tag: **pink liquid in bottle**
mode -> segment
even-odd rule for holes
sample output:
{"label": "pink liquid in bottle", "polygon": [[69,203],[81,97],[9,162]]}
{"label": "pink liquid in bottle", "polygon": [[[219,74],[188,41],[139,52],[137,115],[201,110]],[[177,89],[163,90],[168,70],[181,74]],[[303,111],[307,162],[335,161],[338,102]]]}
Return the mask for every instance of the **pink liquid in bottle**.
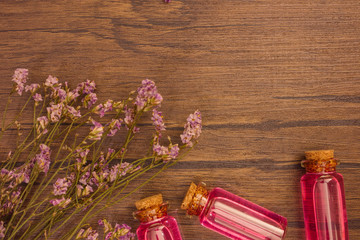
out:
{"label": "pink liquid in bottle", "polygon": [[349,240],[344,190],[343,178],[341,174],[337,173],[335,168],[338,162],[333,157],[334,155],[333,150],[324,150],[322,151],[312,151],[306,152],[306,159],[302,163],[307,172],[301,179],[302,196],[303,204],[304,220],[307,240]]}
{"label": "pink liquid in bottle", "polygon": [[203,184],[197,186],[193,183],[192,183],[182,205],[182,209],[186,209],[189,215],[198,215],[202,225],[227,237],[232,239],[247,240],[279,240],[284,239],[287,223],[287,219],[279,215],[253,203],[248,201],[221,188],[215,188],[209,192],[208,192]]}
{"label": "pink liquid in bottle", "polygon": [[139,240],[182,240],[181,234],[176,220],[174,217],[167,215],[168,204],[162,202],[162,198],[161,194],[149,197],[136,202],[136,206],[140,210],[134,213],[134,214],[141,223],[136,232]]}

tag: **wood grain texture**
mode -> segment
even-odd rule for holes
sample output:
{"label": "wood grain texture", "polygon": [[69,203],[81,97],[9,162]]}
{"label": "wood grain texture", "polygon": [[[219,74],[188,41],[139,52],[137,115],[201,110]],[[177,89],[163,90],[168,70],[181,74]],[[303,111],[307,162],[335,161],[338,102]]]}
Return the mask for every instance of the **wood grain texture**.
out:
{"label": "wood grain texture", "polygon": [[[170,136],[177,137],[188,114],[199,108],[203,114],[204,128],[200,143],[190,155],[121,204],[112,207],[99,215],[113,222],[125,222],[135,228],[139,225],[132,217],[135,200],[159,192],[170,202],[172,209],[178,208],[190,182],[197,177],[214,187],[221,187],[287,217],[289,225],[286,239],[292,240],[305,239],[299,181],[304,171],[299,165],[304,151],[319,149],[335,149],[335,156],[342,161],[338,171],[344,175],[350,234],[350,239],[360,239],[360,140],[360,2],[356,0],[311,1],[293,0],[211,0],[205,1],[175,0],[165,5],[161,0],[75,1],[24,1],[2,0],[0,4],[0,96],[3,100],[11,87],[10,79],[15,67],[29,68],[32,82],[42,82],[50,73],[73,86],[86,79],[96,80],[102,101],[108,98],[121,99],[138,86],[142,79],[149,78],[155,81],[164,98],[162,107]],[[184,212],[179,211],[178,216],[185,239],[204,240],[226,238],[199,226],[198,220],[186,218]],[[24,103],[20,100],[14,102],[10,110],[18,109]],[[3,155],[12,145],[6,144],[1,151]],[[96,227],[97,218],[90,223]],[[146,142],[139,138],[139,145]]]}

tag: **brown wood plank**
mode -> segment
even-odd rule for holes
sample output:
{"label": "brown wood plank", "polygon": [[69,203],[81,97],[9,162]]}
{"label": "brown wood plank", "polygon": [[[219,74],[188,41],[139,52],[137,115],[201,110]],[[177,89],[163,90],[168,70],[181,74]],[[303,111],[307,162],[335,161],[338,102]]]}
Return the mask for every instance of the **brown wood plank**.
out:
{"label": "brown wood plank", "polygon": [[[162,108],[169,127],[168,133],[176,139],[188,114],[199,108],[203,114],[204,128],[200,143],[191,154],[124,202],[112,207],[99,215],[113,222],[126,223],[135,228],[139,225],[132,217],[133,201],[161,191],[173,209],[179,208],[190,181],[197,177],[214,187],[219,186],[287,217],[289,226],[286,239],[305,239],[304,234],[299,180],[304,171],[299,165],[304,151],[316,149],[335,149],[335,156],[342,161],[338,171],[344,175],[351,240],[360,238],[360,173],[360,4],[359,0],[309,1],[264,0],[260,1],[234,0],[185,1],[173,0],[167,5],[160,0],[82,1],[24,1],[2,0],[0,5],[0,93],[2,110],[11,84],[10,79],[15,68],[24,67],[30,70],[31,81],[40,83],[50,74],[73,86],[86,79],[95,80],[98,86],[98,94],[102,100],[124,98],[129,91],[136,89],[142,79],[149,78],[155,81],[164,98]],[[178,215],[185,239],[226,239],[200,226],[195,219],[189,220],[180,209]],[[10,107],[10,116],[23,105],[24,99],[17,98]],[[2,157],[13,145],[6,141],[2,146]],[[142,151],[141,143],[146,144],[145,138],[138,140],[136,151]],[[90,223],[96,227],[97,218]]]}

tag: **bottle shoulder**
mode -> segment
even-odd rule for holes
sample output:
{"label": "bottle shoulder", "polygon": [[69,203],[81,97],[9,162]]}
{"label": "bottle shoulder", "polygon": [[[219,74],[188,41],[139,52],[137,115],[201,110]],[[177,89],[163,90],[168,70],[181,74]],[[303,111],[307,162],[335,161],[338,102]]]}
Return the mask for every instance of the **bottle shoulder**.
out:
{"label": "bottle shoulder", "polygon": [[343,177],[340,173],[334,172],[328,172],[326,173],[307,173],[302,176],[300,181],[302,185],[303,184],[311,184],[317,182],[319,178],[325,178],[330,177],[340,184],[343,185],[344,183]]}
{"label": "bottle shoulder", "polygon": [[333,176],[337,178],[341,178],[341,179],[343,178],[342,174],[341,174],[337,172],[327,172],[323,173],[308,173],[304,174],[301,178],[301,180],[305,180],[310,179],[318,178],[325,175],[329,175]]}

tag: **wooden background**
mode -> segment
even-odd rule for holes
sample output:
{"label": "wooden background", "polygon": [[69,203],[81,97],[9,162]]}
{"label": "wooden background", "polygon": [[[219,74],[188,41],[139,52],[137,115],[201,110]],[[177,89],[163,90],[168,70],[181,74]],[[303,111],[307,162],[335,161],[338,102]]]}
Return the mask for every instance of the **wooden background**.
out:
{"label": "wooden background", "polygon": [[[43,82],[50,73],[73,86],[86,79],[96,80],[99,95],[102,100],[110,98],[119,100],[126,97],[128,92],[137,88],[142,79],[149,78],[155,81],[164,99],[162,106],[169,135],[177,139],[187,115],[198,108],[203,114],[203,133],[196,149],[187,157],[128,199],[102,213],[99,218],[106,217],[112,222],[127,223],[135,228],[139,225],[132,217],[133,201],[160,191],[170,203],[173,210],[179,207],[191,180],[201,179],[212,187],[219,186],[280,214],[288,218],[288,233],[286,239],[305,239],[299,181],[304,171],[299,165],[305,150],[335,149],[336,157],[342,161],[338,170],[345,178],[350,239],[360,239],[360,140],[360,1],[356,0],[261,0],[210,0],[206,1],[174,0],[167,5],[160,0],[76,1],[25,1],[1,0],[0,5],[0,96],[3,100],[12,85],[10,81],[15,67],[29,68],[32,82]],[[180,209],[178,216],[185,239],[226,239],[200,226],[196,218],[188,219]],[[13,102],[10,111],[20,108],[23,100]],[[146,142],[139,139],[136,151],[141,151]],[[6,145],[2,150],[3,156],[10,146]],[[96,228],[97,218],[90,223]],[[151,123],[149,118],[143,123]]]}

